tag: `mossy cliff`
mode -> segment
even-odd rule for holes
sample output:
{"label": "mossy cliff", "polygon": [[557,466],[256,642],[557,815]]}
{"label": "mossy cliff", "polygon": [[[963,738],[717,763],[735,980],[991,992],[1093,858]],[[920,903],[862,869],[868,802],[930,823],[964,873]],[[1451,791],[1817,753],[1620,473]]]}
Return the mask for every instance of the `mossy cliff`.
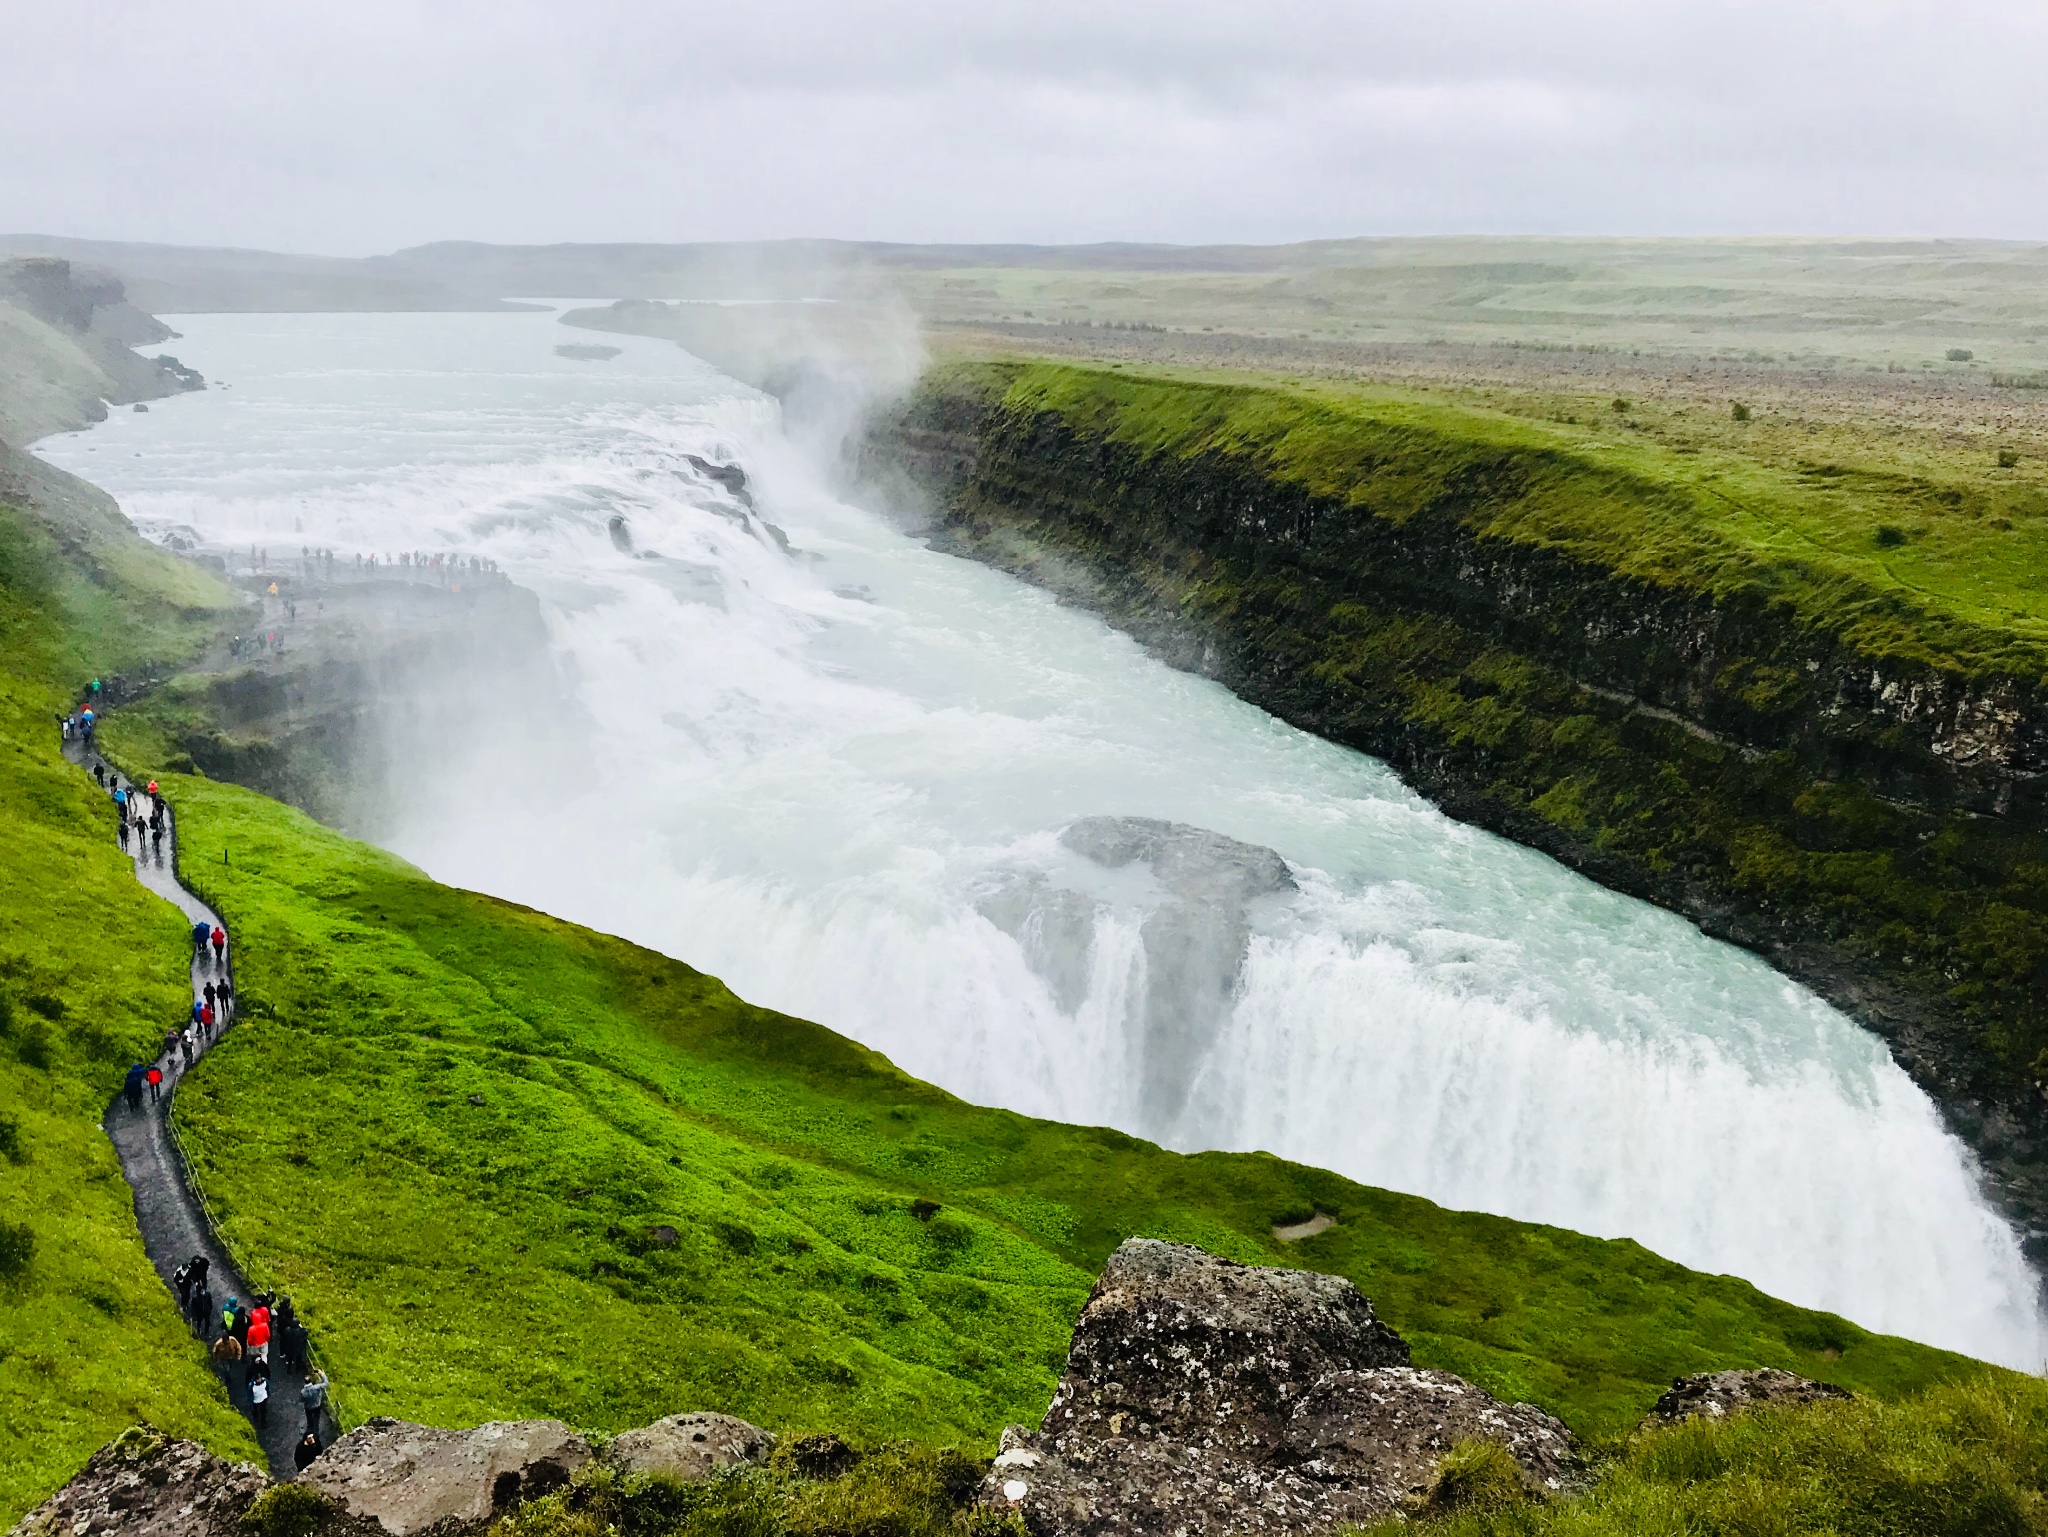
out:
{"label": "mossy cliff", "polygon": [[1998,1195],[2048,1255],[2048,858],[2041,772],[2048,759],[2047,658],[2034,524],[1963,516],[1903,553],[1874,517],[1908,499],[1953,506],[1937,486],[1891,485],[1882,504],[1738,460],[1710,461],[1399,392],[1011,362],[943,366],[870,431],[859,453],[864,474],[910,476],[937,500],[936,543],[1037,579],[1098,610],[1175,664],[1207,674],[1294,724],[1385,758],[1450,813],[1540,848],[1604,883],[1690,915],[1709,933],[1753,948],[1875,1029],[1982,1155]]}

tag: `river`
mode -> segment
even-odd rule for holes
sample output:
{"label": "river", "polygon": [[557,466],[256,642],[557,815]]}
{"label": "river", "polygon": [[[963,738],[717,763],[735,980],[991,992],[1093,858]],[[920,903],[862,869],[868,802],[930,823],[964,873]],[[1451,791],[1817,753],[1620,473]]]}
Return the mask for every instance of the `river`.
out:
{"label": "river", "polygon": [[[523,700],[488,710],[397,808],[386,843],[433,874],[636,940],[720,976],[750,1000],[827,1023],[965,1098],[1068,1121],[1110,1124],[1178,1148],[1263,1149],[1436,1201],[1618,1237],[1872,1327],[2034,1369],[2045,1354],[2037,1287],[2011,1230],[1980,1198],[1967,1154],[1879,1041],[1754,957],[1434,810],[1379,762],[1288,727],[1013,578],[928,549],[889,518],[845,504],[781,430],[778,406],[665,343],[619,336],[610,362],[557,357],[556,344],[592,340],[545,315],[178,316],[177,355],[224,385],[38,445],[39,453],[111,490],[147,535],[293,559],[305,545],[380,560],[412,549],[486,556],[539,597],[576,725],[537,741]],[[754,512],[688,461],[744,465]]]}

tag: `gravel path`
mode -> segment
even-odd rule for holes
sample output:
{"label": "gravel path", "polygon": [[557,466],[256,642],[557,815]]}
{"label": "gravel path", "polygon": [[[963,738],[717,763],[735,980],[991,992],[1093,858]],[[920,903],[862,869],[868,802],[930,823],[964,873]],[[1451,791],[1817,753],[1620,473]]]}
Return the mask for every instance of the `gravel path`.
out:
{"label": "gravel path", "polygon": [[[187,1070],[180,1052],[158,1059],[165,1076],[159,1096],[135,1112],[118,1092],[102,1119],[134,1195],[136,1216],[147,1254],[160,1276],[175,1293],[174,1273],[195,1256],[204,1255],[210,1263],[209,1286],[217,1308],[202,1337],[210,1342],[220,1334],[219,1309],[232,1296],[247,1303],[256,1293],[219,1240],[204,1206],[194,1192],[168,1122],[173,1093]],[[294,1472],[293,1449],[307,1428],[299,1397],[303,1378],[273,1341],[270,1364],[270,1401],[264,1423],[256,1429],[273,1474],[285,1478]],[[188,928],[201,922],[224,929],[224,921],[176,880],[176,816],[167,802],[167,832],[161,851],[140,852],[145,840],[132,838],[131,856],[138,880],[183,912]],[[210,951],[194,953],[189,971],[193,997],[201,1000],[206,982],[232,977],[233,943],[231,936],[218,968]],[[65,744],[65,755],[89,773],[97,763],[105,769],[108,794],[127,782],[92,749],[73,739]],[[233,1405],[254,1423],[243,1365],[216,1369]],[[231,1014],[210,1038],[198,1044],[194,1066],[235,1024]],[[336,1426],[329,1410],[317,1426],[323,1447],[331,1440]]]}

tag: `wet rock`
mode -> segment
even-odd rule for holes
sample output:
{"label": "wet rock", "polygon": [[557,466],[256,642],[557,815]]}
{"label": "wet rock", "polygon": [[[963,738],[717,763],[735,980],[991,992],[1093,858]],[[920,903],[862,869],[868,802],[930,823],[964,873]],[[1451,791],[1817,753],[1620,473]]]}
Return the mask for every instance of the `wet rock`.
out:
{"label": "wet rock", "polygon": [[1851,1397],[1847,1390],[1775,1368],[1766,1368],[1698,1374],[1680,1379],[1653,1406],[1643,1428],[1678,1422],[1699,1415],[1720,1418],[1749,1408],[1804,1404]]}
{"label": "wet rock", "polygon": [[1409,1367],[1407,1346],[1348,1279],[1309,1272],[1241,1265],[1183,1246],[1133,1238],[1113,1254],[1077,1324],[1065,1373],[1038,1433],[1011,1426],[977,1498],[986,1507],[1020,1512],[1034,1537],[1317,1531],[1387,1515],[1424,1488],[1441,1456],[1464,1439],[1492,1439],[1510,1451],[1530,1488],[1561,1488],[1579,1466],[1571,1435],[1561,1424],[1528,1405],[1506,1405],[1453,1375]]}
{"label": "wet rock", "polygon": [[663,1473],[684,1480],[703,1479],[719,1468],[740,1463],[760,1463],[775,1449],[776,1436],[735,1417],[714,1413],[688,1413],[666,1417],[646,1427],[621,1433],[604,1452],[605,1460],[622,1471],[637,1474]]}
{"label": "wet rock", "polygon": [[1191,1118],[1196,1082],[1229,1018],[1251,935],[1251,904],[1259,898],[1291,893],[1297,888],[1286,862],[1277,852],[1198,827],[1138,817],[1088,817],[1072,823],[1061,835],[1062,846],[1111,871],[1142,865],[1157,882],[1163,897],[1141,924],[1147,980],[1139,1048],[1141,1130],[1170,1141]]}
{"label": "wet rock", "polygon": [[688,463],[701,475],[724,488],[739,503],[751,511],[754,505],[745,471],[737,464],[715,464],[697,455],[684,455]]}
{"label": "wet rock", "polygon": [[561,1487],[593,1454],[587,1441],[559,1421],[492,1422],[469,1430],[443,1430],[382,1417],[373,1419],[333,1443],[298,1479],[336,1501],[350,1516],[372,1523],[392,1537],[408,1537],[433,1530],[437,1537],[482,1530],[488,1522],[519,1503]]}
{"label": "wet rock", "polygon": [[240,1517],[270,1482],[264,1473],[251,1465],[226,1462],[194,1442],[171,1439],[145,1425],[130,1428],[96,1453],[72,1480],[13,1527],[11,1537],[197,1537],[236,1537]]}

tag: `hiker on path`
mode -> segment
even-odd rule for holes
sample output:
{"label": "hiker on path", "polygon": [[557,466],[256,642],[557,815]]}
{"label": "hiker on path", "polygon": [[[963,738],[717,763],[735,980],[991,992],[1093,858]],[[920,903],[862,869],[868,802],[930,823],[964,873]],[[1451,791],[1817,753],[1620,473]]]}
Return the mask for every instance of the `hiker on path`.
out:
{"label": "hiker on path", "polygon": [[211,1347],[211,1357],[217,1368],[232,1382],[233,1369],[241,1362],[243,1352],[239,1343],[231,1331],[224,1331]]}
{"label": "hiker on path", "polygon": [[277,1318],[278,1339],[286,1366],[302,1373],[307,1369],[309,1337],[307,1331],[294,1312],[287,1297],[280,1303]]}
{"label": "hiker on path", "polygon": [[136,1112],[141,1109],[145,1070],[141,1063],[135,1063],[128,1071],[124,1084],[124,1093],[131,1110]]}
{"label": "hiker on path", "polygon": [[189,1261],[174,1272],[172,1279],[178,1294],[181,1312],[189,1309],[191,1292],[194,1282],[192,1265]]}
{"label": "hiker on path", "polygon": [[214,963],[217,970],[223,965],[224,949],[227,937],[224,928],[216,926],[211,931],[211,942],[214,958]]}
{"label": "hiker on path", "polygon": [[193,1029],[189,1026],[179,1032],[179,1045],[184,1067],[187,1071],[192,1066],[194,1059]]}
{"label": "hiker on path", "polygon": [[325,1372],[315,1368],[306,1378],[301,1388],[300,1393],[305,1416],[306,1435],[317,1440],[322,1414],[326,1404],[329,1384]]}
{"label": "hiker on path", "polygon": [[195,924],[192,932],[195,951],[195,955],[202,958],[211,935],[211,926],[203,921]]}
{"label": "hiker on path", "polygon": [[129,825],[124,812],[118,824],[117,835],[119,844],[123,851],[127,850],[128,845]]}
{"label": "hiker on path", "polygon": [[190,1019],[193,1024],[198,1024],[202,1021],[204,1005],[200,999],[194,998],[190,1012]]}
{"label": "hiker on path", "polygon": [[214,981],[208,980],[203,986],[202,995],[206,1004],[211,1005],[215,1004],[220,991]]}
{"label": "hiker on path", "polygon": [[247,1350],[253,1359],[268,1366],[271,1329],[267,1309],[259,1307],[252,1313],[246,1345]]}
{"label": "hiker on path", "polygon": [[209,1004],[202,1005],[200,1022],[203,1029],[210,1034],[214,1030],[216,1022],[216,1013],[213,1007]]}
{"label": "hiker on path", "polygon": [[213,1310],[211,1293],[202,1279],[193,1293],[189,1313],[191,1324],[202,1340],[211,1340]]}
{"label": "hiker on path", "polygon": [[146,1071],[144,1076],[148,1087],[149,1096],[152,1103],[158,1102],[160,1095],[160,1088],[163,1078],[163,1074],[160,1068],[152,1065]]}
{"label": "hiker on path", "polygon": [[250,1412],[253,1425],[260,1431],[267,1428],[269,1389],[269,1372],[267,1366],[260,1357],[250,1365],[247,1382],[250,1400]]}
{"label": "hiker on path", "polygon": [[317,1435],[314,1431],[309,1430],[294,1447],[293,1456],[295,1471],[303,1472],[319,1457],[321,1449]]}

